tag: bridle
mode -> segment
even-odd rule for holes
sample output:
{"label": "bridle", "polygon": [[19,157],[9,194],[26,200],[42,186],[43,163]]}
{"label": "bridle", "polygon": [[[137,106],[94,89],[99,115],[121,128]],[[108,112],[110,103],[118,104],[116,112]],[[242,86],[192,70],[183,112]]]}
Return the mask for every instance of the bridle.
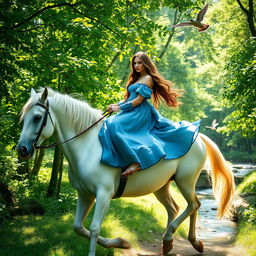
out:
{"label": "bridle", "polygon": [[37,136],[34,142],[33,146],[35,149],[48,148],[52,148],[59,145],[63,144],[72,140],[76,138],[86,132],[91,128],[101,121],[103,119],[108,116],[109,116],[114,112],[108,112],[108,110],[107,110],[102,113],[102,117],[95,122],[87,128],[83,130],[74,136],[68,139],[61,142],[49,144],[50,145],[37,145],[37,143],[41,135],[43,129],[46,125],[47,124],[48,114],[49,116],[52,124],[54,127],[54,125],[49,109],[49,101],[47,100],[45,105],[39,102],[34,105],[36,105],[41,107],[45,109],[47,111],[45,111],[42,123],[37,134]]}
{"label": "bridle", "polygon": [[37,143],[41,135],[43,128],[46,126],[47,122],[47,116],[49,115],[51,121],[53,126],[54,126],[54,125],[51,115],[49,111],[49,103],[47,99],[46,104],[47,105],[45,105],[39,102],[38,101],[35,105],[39,106],[45,109],[46,110],[43,117],[43,120],[39,129],[37,133],[37,136],[34,142],[33,146],[36,150],[37,149],[41,148],[41,146],[38,146]]}

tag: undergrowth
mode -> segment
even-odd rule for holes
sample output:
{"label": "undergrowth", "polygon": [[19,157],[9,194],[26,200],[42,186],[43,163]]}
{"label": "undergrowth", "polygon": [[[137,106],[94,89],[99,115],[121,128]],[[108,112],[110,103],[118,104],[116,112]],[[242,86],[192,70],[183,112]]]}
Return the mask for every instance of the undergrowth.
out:
{"label": "undergrowth", "polygon": [[246,194],[251,198],[248,198],[249,206],[244,210],[241,222],[238,225],[238,229],[236,239],[236,243],[244,248],[248,256],[256,256],[256,244],[252,241],[256,241],[256,171],[253,172],[246,177],[245,177],[244,181],[238,186],[237,191],[240,194]]}

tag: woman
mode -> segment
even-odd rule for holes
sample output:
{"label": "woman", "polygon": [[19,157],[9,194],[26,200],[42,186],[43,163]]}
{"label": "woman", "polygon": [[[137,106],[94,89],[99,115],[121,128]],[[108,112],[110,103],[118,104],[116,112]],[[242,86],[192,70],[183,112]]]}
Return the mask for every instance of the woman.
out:
{"label": "woman", "polygon": [[[104,123],[100,131],[99,136],[103,149],[101,161],[104,163],[114,167],[118,167],[122,168],[127,167],[122,176],[126,177],[142,169],[145,169],[153,165],[162,159],[176,159],[186,154],[195,140],[199,130],[200,121],[192,123],[184,121],[178,122],[174,122],[162,117],[156,109],[162,99],[168,106],[173,107],[179,106],[178,97],[181,96],[181,90],[173,89],[171,82],[166,80],[160,75],[155,66],[148,56],[142,52],[138,52],[133,56],[131,66],[132,70],[129,76],[125,97],[125,101],[117,104],[111,104],[108,108],[108,112],[116,112],[122,110],[118,114],[107,119]],[[153,95],[153,107],[147,100]]]}

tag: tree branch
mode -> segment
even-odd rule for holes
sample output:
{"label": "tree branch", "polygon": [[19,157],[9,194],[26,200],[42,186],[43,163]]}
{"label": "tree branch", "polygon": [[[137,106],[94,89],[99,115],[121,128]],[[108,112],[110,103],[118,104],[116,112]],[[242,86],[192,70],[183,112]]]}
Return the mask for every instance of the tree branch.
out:
{"label": "tree branch", "polygon": [[29,29],[20,30],[16,30],[14,31],[21,32],[27,32],[38,29],[42,29],[42,26],[45,24],[40,24],[40,25],[33,27]]}
{"label": "tree branch", "polygon": [[249,11],[252,11],[252,13],[254,8],[253,5],[253,0],[249,0]]}
{"label": "tree branch", "polygon": [[75,12],[80,14],[87,18],[88,18],[98,23],[107,29],[121,37],[121,35],[117,32],[106,25],[97,19],[94,18],[89,16],[82,12],[76,9],[75,7],[71,6],[71,7]]}
{"label": "tree branch", "polygon": [[248,15],[248,11],[243,5],[240,0],[236,0],[243,12],[247,15]]}
{"label": "tree branch", "polygon": [[117,51],[110,63],[108,65],[106,71],[108,71],[112,66],[121,53],[121,52],[124,48],[126,43],[126,40],[124,40],[123,43],[122,43],[119,51]]}
{"label": "tree branch", "polygon": [[249,10],[245,9],[245,8],[242,4],[240,0],[237,0],[237,2],[242,10],[246,15],[249,28],[252,36],[255,37],[256,37],[256,29],[254,23],[254,13],[253,0],[248,0],[249,4]]}
{"label": "tree branch", "polygon": [[[166,43],[163,49],[159,55],[158,58],[161,59],[165,53],[170,43],[175,32],[175,28],[172,27],[172,28]],[[173,22],[173,25],[175,25],[177,21],[178,7],[175,11]],[[158,60],[157,62],[159,62]]]}
{"label": "tree branch", "polygon": [[10,29],[14,29],[21,26],[29,21],[40,14],[41,13],[49,9],[51,9],[59,7],[66,6],[73,7],[78,5],[82,3],[83,2],[80,2],[75,4],[65,3],[58,4],[47,6],[39,10],[30,16],[28,17],[24,20],[11,26]]}
{"label": "tree branch", "polygon": [[109,27],[97,19],[89,16],[82,12],[76,9],[75,7],[82,4],[84,2],[79,2],[74,4],[68,3],[64,3],[56,4],[44,7],[22,21],[11,26],[10,29],[14,29],[21,26],[37,16],[43,12],[49,9],[52,9],[64,6],[71,7],[75,12],[80,14],[98,23],[107,29],[116,34],[119,36],[121,36],[120,34]]}

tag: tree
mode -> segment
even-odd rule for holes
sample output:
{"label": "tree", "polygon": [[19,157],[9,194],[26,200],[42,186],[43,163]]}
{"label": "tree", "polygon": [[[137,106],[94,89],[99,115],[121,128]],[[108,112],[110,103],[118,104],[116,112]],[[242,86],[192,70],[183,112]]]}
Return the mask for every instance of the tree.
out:
{"label": "tree", "polygon": [[255,21],[255,16],[254,9],[253,0],[248,0],[248,9],[245,8],[243,4],[240,0],[236,0],[244,14],[245,14],[247,18],[248,26],[250,30],[252,37],[255,37],[256,40],[256,36]]}

